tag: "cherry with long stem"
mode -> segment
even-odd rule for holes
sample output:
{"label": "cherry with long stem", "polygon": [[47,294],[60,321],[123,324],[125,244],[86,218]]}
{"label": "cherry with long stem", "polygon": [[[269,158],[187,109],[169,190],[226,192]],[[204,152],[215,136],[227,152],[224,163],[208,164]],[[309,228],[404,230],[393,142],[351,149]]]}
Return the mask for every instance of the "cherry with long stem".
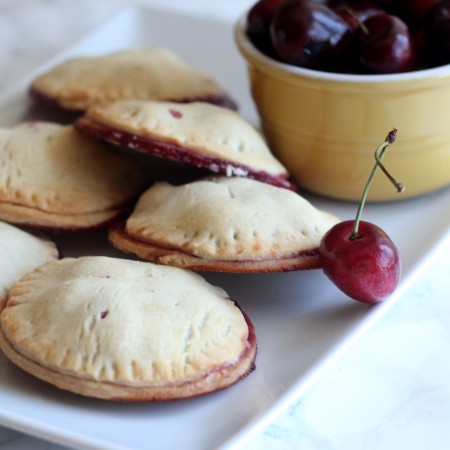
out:
{"label": "cherry with long stem", "polygon": [[389,173],[383,165],[382,160],[386,150],[395,141],[397,129],[393,129],[375,152],[375,165],[366,184],[359,206],[355,220],[347,220],[340,222],[327,231],[321,240],[319,247],[319,256],[324,273],[338,288],[353,299],[370,304],[378,303],[390,296],[397,286],[401,275],[401,261],[399,251],[388,235],[379,227],[372,223],[360,220],[362,212],[372,180],[379,169],[383,171],[399,192],[404,189],[403,184],[396,181]]}
{"label": "cherry with long stem", "polygon": [[396,140],[397,129],[393,128],[386,137],[383,143],[379,145],[375,152],[375,158],[376,162],[374,166],[364,189],[359,205],[353,227],[352,232],[350,236],[350,240],[354,240],[358,238],[358,230],[362,212],[367,198],[370,187],[377,172],[380,168],[387,177],[396,188],[399,193],[404,191],[404,187],[403,183],[399,182],[390,174],[382,163],[383,156],[388,147]]}

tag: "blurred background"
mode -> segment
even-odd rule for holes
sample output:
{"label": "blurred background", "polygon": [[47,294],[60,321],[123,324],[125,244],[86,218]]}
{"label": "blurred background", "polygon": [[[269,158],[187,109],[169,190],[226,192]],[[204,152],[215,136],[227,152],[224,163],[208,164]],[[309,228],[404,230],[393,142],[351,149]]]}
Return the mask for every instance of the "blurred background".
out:
{"label": "blurred background", "polygon": [[0,90],[12,83],[47,59],[72,43],[122,8],[134,5],[162,5],[166,8],[190,11],[194,9],[201,12],[206,16],[222,16],[235,17],[237,11],[242,12],[252,4],[252,0],[137,0],[130,1],[117,0],[0,0]]}

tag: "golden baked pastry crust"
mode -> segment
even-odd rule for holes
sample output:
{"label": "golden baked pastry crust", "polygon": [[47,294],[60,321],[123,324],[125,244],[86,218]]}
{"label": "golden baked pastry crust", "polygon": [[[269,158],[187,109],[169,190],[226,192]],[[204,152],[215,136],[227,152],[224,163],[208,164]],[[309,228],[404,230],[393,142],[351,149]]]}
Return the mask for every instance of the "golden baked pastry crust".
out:
{"label": "golden baked pastry crust", "polygon": [[172,102],[163,102],[132,100],[124,100],[102,105],[90,107],[82,118],[76,121],[75,126],[82,131],[93,136],[133,150],[171,159],[229,176],[240,176],[254,178],[283,187],[294,189],[293,185],[288,181],[288,173],[285,167],[274,157],[261,134],[239,114],[229,109],[201,102],[195,102],[187,104],[179,104]]}
{"label": "golden baked pastry crust", "polygon": [[148,184],[145,172],[131,156],[116,152],[111,152],[106,145],[85,136],[72,127],[46,122],[28,122],[13,127],[0,129],[0,163],[2,167],[0,174],[0,219],[15,223],[59,229],[72,229],[96,227],[109,222],[129,209],[132,202]]}
{"label": "golden baked pastry crust", "polygon": [[248,260],[209,260],[186,252],[180,249],[165,247],[152,243],[136,239],[129,236],[125,231],[125,223],[121,222],[111,226],[109,232],[109,240],[114,246],[124,252],[133,254],[144,260],[151,261],[155,263],[190,269],[193,270],[238,273],[260,273],[283,272],[298,270],[304,270],[320,268],[320,263],[316,249],[276,259]]}
{"label": "golden baked pastry crust", "polygon": [[254,180],[234,177],[215,177],[177,186],[162,182],[154,185],[142,194],[125,225],[111,227],[109,237],[114,246],[123,251],[133,253],[142,258],[156,262],[194,269],[236,272],[270,272],[316,268],[320,266],[317,251],[321,238],[326,231],[338,222],[337,218],[326,212],[320,211],[298,194]]}
{"label": "golden baked pastry crust", "polygon": [[94,104],[129,98],[142,99],[182,101],[204,100],[235,107],[232,101],[210,74],[188,66],[170,51],[160,48],[137,48],[119,51],[106,55],[74,58],[62,63],[36,78],[31,84],[31,92],[36,98],[53,102],[59,106],[71,110],[84,110]]}
{"label": "golden baked pastry crust", "polygon": [[256,353],[256,340],[251,322],[220,288],[211,285],[198,275],[181,269],[142,262],[102,257],[83,257],[77,259],[67,258],[46,265],[27,275],[14,285],[3,302],[0,317],[0,347],[8,358],[18,366],[41,379],[62,388],[79,394],[101,398],[134,401],[166,400],[192,397],[225,388],[236,382],[252,370]]}
{"label": "golden baked pastry crust", "polygon": [[25,225],[37,228],[41,228],[57,230],[74,230],[104,228],[110,225],[122,217],[126,216],[130,209],[130,205],[125,205],[105,211],[80,214],[65,214],[51,213],[24,206],[5,203],[0,202],[0,218],[5,221],[21,225]]}
{"label": "golden baked pastry crust", "polygon": [[0,298],[4,296],[14,282],[19,280],[25,274],[48,262],[55,260],[59,257],[59,252],[54,242],[43,236],[36,236],[7,223],[0,222]]}

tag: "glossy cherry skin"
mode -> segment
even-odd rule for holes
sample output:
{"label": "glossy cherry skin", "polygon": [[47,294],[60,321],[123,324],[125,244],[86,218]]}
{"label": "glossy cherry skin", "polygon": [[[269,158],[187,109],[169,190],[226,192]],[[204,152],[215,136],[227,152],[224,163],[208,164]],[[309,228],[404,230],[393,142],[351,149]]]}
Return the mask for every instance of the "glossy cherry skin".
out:
{"label": "glossy cherry skin", "polygon": [[399,18],[393,15],[387,14],[377,14],[370,17],[363,22],[364,28],[359,30],[355,47],[358,68],[362,73],[377,74],[397,73],[409,71],[414,69],[416,61],[416,49],[414,39],[407,25]]}
{"label": "glossy cherry skin", "polygon": [[256,47],[269,56],[273,52],[270,35],[270,28],[271,22],[277,8],[284,0],[258,0],[250,9],[247,15],[246,31],[249,38]]}
{"label": "glossy cherry skin", "polygon": [[425,52],[432,66],[437,66],[450,63],[450,0],[442,0],[431,8],[424,22],[424,42]]}
{"label": "glossy cherry skin", "polygon": [[358,238],[350,240],[354,221],[350,220],[339,223],[330,229],[322,238],[319,249],[319,255],[323,271],[335,285],[351,298],[366,303],[372,304],[381,302],[391,295],[397,286],[400,278],[401,270],[401,263],[398,249],[386,233],[379,227],[371,223],[363,221],[359,223]]}
{"label": "glossy cherry skin", "polygon": [[272,44],[279,59],[284,62],[298,66],[326,71],[344,51],[349,39],[349,28],[346,22],[337,14],[327,6],[305,0],[287,0],[278,7],[271,24],[271,36]]}

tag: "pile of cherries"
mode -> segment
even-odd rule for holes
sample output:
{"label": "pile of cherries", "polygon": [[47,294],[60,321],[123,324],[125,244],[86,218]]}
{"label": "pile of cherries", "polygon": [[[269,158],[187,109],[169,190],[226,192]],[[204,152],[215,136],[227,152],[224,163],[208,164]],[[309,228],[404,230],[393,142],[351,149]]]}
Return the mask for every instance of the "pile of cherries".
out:
{"label": "pile of cherries", "polygon": [[246,31],[253,44],[265,54],[286,63],[316,70],[344,73],[379,74],[405,72],[444,65],[450,63],[450,0],[259,0],[250,10],[247,17]]}

